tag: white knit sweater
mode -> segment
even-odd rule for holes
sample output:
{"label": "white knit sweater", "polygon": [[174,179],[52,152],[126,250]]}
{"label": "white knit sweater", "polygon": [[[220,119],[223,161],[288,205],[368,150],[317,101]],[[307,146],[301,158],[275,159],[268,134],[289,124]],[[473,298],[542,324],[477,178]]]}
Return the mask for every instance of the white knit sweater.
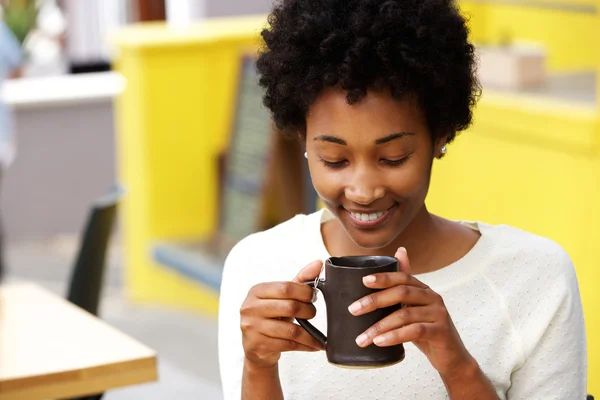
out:
{"label": "white knit sweater", "polygon": [[[495,226],[479,223],[464,223],[481,233],[481,237],[473,249],[460,260],[440,270],[415,276],[442,296],[464,343],[493,384],[502,399],[557,399],[572,400],[585,398],[587,375],[586,341],[582,310],[576,274],[568,255],[555,242],[506,226]],[[221,291],[219,318],[219,348],[220,368],[225,400],[239,400],[244,356],[241,338],[239,309],[252,285],[261,282],[291,280],[303,266],[315,260],[329,257],[321,236],[320,224],[331,217],[328,211],[323,210],[310,215],[300,215],[270,230],[252,235],[240,242],[231,252],[226,261]],[[407,342],[405,361],[392,367],[370,370],[353,370],[334,367],[327,362],[325,353],[284,353],[279,364],[280,378],[286,400],[307,399],[445,399],[448,395],[439,376],[419,350]],[[324,301],[319,297],[314,325],[326,333],[326,313]]]}

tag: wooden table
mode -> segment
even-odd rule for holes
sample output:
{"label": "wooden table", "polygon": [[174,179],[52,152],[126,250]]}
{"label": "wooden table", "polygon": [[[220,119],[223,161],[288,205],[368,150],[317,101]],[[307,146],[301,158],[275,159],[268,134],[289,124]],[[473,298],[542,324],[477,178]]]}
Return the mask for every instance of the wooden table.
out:
{"label": "wooden table", "polygon": [[154,351],[113,328],[101,320],[34,284],[22,283],[0,286],[0,400],[35,400],[63,398],[101,393],[109,389],[157,380],[157,363]]}

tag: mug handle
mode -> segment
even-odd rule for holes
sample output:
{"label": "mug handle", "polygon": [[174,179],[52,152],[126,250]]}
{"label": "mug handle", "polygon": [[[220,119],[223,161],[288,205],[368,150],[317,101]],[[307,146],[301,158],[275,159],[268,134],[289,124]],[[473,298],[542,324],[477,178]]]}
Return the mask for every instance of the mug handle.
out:
{"label": "mug handle", "polygon": [[[311,324],[308,320],[304,319],[295,318],[298,323],[310,334],[325,347],[327,343],[327,337],[319,330]],[[315,280],[308,282],[302,282],[314,289],[316,288],[322,292],[325,286],[325,280]],[[314,286],[316,282],[316,287]]]}

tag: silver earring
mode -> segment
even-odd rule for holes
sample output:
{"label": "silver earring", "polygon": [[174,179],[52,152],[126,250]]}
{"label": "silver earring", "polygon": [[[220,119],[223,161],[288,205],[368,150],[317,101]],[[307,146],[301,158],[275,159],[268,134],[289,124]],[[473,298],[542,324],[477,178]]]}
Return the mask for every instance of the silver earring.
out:
{"label": "silver earring", "polygon": [[307,160],[308,159],[308,155],[306,151],[304,154],[304,156]]}
{"label": "silver earring", "polygon": [[442,145],[441,151],[442,155],[445,155],[447,152],[447,148],[445,144],[443,147]]}

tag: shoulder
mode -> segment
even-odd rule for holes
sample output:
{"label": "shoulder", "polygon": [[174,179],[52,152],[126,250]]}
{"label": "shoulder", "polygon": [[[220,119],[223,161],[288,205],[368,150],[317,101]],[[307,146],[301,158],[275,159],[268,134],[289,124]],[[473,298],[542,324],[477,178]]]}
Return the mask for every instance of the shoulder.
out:
{"label": "shoulder", "polygon": [[556,241],[509,226],[499,226],[481,225],[483,234],[491,235],[495,242],[489,260],[483,267],[482,272],[487,281],[503,299],[513,322],[518,330],[536,330],[535,325],[540,323],[540,318],[548,322],[561,310],[579,308],[581,303],[577,278],[574,266],[567,252]]}
{"label": "shoulder", "polygon": [[568,254],[559,244],[552,240],[517,228],[503,225],[497,226],[481,225],[482,235],[488,235],[494,239],[493,249],[490,253],[487,261],[482,267],[482,273],[488,283],[503,297],[504,301],[517,325],[525,326],[529,324],[528,317],[534,314],[547,312],[551,313],[555,312],[564,305],[580,302],[578,282],[574,266]]}
{"label": "shoulder", "polygon": [[548,238],[534,234],[518,228],[506,225],[490,225],[479,223],[480,229],[483,235],[487,235],[493,240],[494,248],[489,266],[493,273],[506,275],[510,274],[513,278],[534,276],[538,280],[558,282],[575,279],[575,270],[570,257],[563,247],[556,242]]}
{"label": "shoulder", "polygon": [[[509,321],[516,333],[521,350],[522,362],[532,366],[536,374],[543,368],[552,371],[553,355],[558,347],[564,349],[565,357],[561,359],[562,365],[579,365],[582,361],[581,355],[585,346],[585,331],[579,287],[574,266],[567,252],[556,241],[509,226],[490,226],[482,225],[482,231],[492,236],[496,240],[488,263],[484,266],[483,275],[492,287],[491,291],[502,297],[500,303],[505,309]],[[571,354],[565,347],[564,342],[569,342],[568,346],[573,346]]]}

